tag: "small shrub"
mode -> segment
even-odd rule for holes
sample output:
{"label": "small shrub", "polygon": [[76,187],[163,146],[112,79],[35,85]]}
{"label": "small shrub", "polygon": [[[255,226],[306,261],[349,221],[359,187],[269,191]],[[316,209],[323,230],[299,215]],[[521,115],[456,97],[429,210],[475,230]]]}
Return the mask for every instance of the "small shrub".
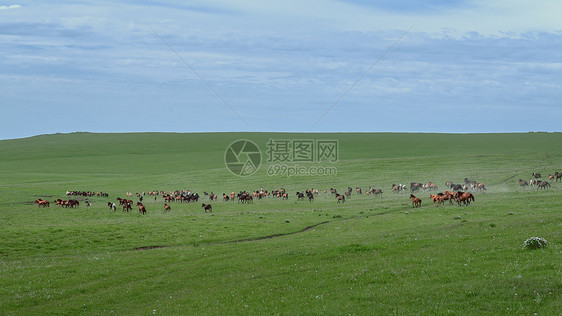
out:
{"label": "small shrub", "polygon": [[507,215],[514,215],[514,213],[512,212],[508,212]]}
{"label": "small shrub", "polygon": [[454,219],[457,220],[461,219],[463,217],[459,216],[455,216]]}
{"label": "small shrub", "polygon": [[342,218],[342,215],[334,215],[333,218]]}
{"label": "small shrub", "polygon": [[526,240],[525,240],[523,249],[527,248],[528,249],[534,249],[543,248],[547,246],[547,240],[543,238],[539,237],[532,237]]}
{"label": "small shrub", "polygon": [[289,219],[285,219],[285,223],[290,223],[290,220]]}
{"label": "small shrub", "polygon": [[490,223],[489,226],[492,227],[496,227],[496,224],[494,223]]}

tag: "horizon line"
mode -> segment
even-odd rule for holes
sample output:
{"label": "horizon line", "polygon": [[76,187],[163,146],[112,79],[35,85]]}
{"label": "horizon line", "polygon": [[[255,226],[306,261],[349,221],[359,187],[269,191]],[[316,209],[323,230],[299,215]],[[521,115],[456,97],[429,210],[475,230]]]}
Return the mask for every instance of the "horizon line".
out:
{"label": "horizon line", "polygon": [[318,131],[314,132],[308,131],[184,131],[180,132],[176,131],[102,131],[75,131],[73,132],[59,132],[38,134],[27,136],[8,138],[0,138],[0,141],[9,140],[18,140],[36,137],[49,136],[80,134],[146,134],[150,133],[155,134],[198,134],[243,133],[250,133],[263,134],[267,133],[288,134],[460,134],[517,134],[540,133],[562,133],[559,131],[511,131],[489,132],[463,132],[455,131],[451,132],[437,131]]}

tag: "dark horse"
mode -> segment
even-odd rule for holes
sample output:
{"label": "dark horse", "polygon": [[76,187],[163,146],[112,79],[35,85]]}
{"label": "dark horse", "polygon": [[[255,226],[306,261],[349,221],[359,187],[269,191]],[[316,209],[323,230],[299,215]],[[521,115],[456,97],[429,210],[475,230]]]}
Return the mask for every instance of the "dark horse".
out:
{"label": "dark horse", "polygon": [[202,203],[202,207],[204,208],[205,213],[207,213],[207,211],[212,212],[212,206],[210,204]]}
{"label": "dark horse", "polygon": [[143,214],[143,215],[146,214],[146,209],[144,205],[140,202],[137,202],[137,205],[139,209],[139,212]]}

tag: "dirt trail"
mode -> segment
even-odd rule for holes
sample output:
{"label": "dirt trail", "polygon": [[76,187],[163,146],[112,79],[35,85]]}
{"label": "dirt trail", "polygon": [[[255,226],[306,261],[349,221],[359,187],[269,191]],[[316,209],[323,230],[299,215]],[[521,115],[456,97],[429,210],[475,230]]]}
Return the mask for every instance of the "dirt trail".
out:
{"label": "dirt trail", "polygon": [[[220,242],[204,243],[199,245],[212,245],[229,244],[238,243],[251,242],[269,239],[298,234],[303,233],[319,226],[334,222],[354,219],[361,218],[361,216],[357,216],[353,217],[345,218],[329,221],[324,221],[307,227],[298,231],[291,232],[287,233],[283,233],[275,234],[264,236],[234,240],[224,241]],[[167,248],[171,246],[159,245],[154,245],[152,246],[146,246],[134,248],[133,250],[149,250],[154,249]],[[387,213],[381,213],[379,214],[372,214],[375,215],[383,215]]]}

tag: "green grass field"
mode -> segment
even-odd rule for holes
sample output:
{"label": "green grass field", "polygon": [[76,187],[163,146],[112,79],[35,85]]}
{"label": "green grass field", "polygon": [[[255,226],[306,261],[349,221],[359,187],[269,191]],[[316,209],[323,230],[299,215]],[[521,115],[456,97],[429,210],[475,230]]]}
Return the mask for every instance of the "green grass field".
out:
{"label": "green grass field", "polygon": [[[113,134],[72,133],[0,141],[0,315],[57,314],[249,314],[349,314],[558,315],[562,314],[562,247],[562,183],[552,181],[549,190],[522,189],[517,179],[529,180],[532,172],[541,172],[544,181],[548,173],[562,172],[562,133],[491,134],[318,134],[228,133],[178,134],[159,133]],[[267,145],[269,139],[339,140],[339,162],[299,165],[335,167],[338,175],[268,176]],[[214,214],[204,213],[200,203],[173,203],[171,213],[163,213],[164,200],[146,197],[147,215],[108,210],[107,203],[130,192],[189,189],[202,195],[202,202],[208,202],[203,192],[225,193],[285,188],[290,200],[268,198],[247,205],[219,200],[213,203]],[[391,183],[434,182],[442,192],[446,181],[461,183],[465,177],[486,183],[488,191],[474,193],[476,201],[469,206],[446,205],[434,208],[427,192],[415,193],[424,200],[421,208],[412,208],[409,193],[391,194]],[[260,146],[263,164],[255,174],[245,177],[234,176],[224,165],[224,150],[236,139],[250,139]],[[66,190],[106,191],[110,198],[93,197],[90,210],[82,204],[79,209],[39,208],[32,202],[36,199],[66,199]],[[347,187],[382,188],[383,198],[355,194],[342,205],[323,189],[337,188],[342,193]],[[536,250],[523,249],[523,242],[534,235],[548,239],[548,247]],[[296,200],[295,192],[311,188],[321,190],[314,202]]]}

